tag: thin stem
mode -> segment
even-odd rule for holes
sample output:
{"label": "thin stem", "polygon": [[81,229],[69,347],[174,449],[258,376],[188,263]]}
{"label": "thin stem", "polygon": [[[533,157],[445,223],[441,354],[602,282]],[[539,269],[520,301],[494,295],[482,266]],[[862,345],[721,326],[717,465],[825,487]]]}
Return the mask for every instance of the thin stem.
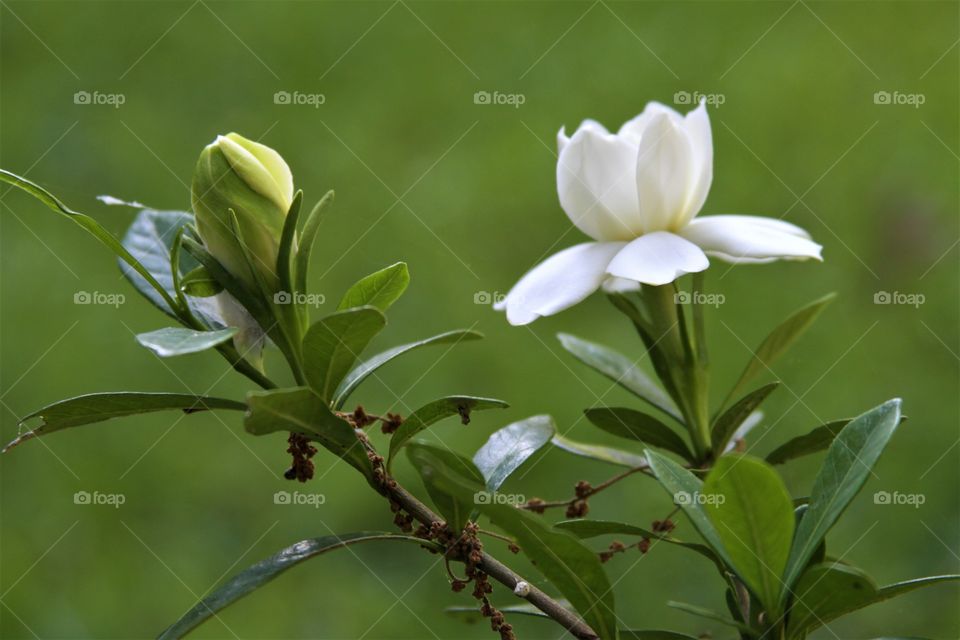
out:
{"label": "thin stem", "polygon": [[643,466],[634,467],[614,476],[603,482],[592,487],[581,496],[576,496],[568,500],[562,501],[539,502],[532,504],[528,502],[517,507],[526,510],[538,511],[549,508],[564,507],[569,506],[577,501],[584,500],[597,494],[629,476],[639,472],[649,475],[651,475],[649,465],[641,465]]}

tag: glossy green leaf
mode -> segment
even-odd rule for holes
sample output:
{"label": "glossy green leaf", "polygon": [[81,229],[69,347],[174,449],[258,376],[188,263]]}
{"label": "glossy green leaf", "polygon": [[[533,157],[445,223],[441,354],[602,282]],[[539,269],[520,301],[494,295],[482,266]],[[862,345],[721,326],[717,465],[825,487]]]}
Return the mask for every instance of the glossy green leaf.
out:
{"label": "glossy green leaf", "polygon": [[470,330],[453,330],[425,339],[395,347],[375,355],[359,364],[347,374],[337,388],[334,398],[333,406],[338,409],[342,407],[350,395],[364,380],[378,369],[396,358],[408,352],[427,346],[443,344],[456,344],[463,341],[468,341],[482,338],[484,334]]}
{"label": "glossy green leaf", "polygon": [[277,432],[297,432],[307,436],[350,464],[368,478],[372,479],[372,465],[353,428],[345,421],[334,414],[323,400],[308,388],[291,388],[257,392],[251,392],[246,396],[249,409],[244,421],[245,430],[257,436]]}
{"label": "glossy green leaf", "polygon": [[483,484],[470,481],[461,476],[422,460],[420,470],[439,489],[468,503],[473,500],[480,511],[514,538],[525,554],[562,595],[566,597],[587,623],[604,640],[614,640],[616,636],[616,620],[613,591],[597,555],[570,534],[551,527],[543,518],[499,501],[475,499],[479,491],[485,493]]}
{"label": "glossy green leaf", "polygon": [[[527,603],[517,605],[497,606],[497,609],[508,616],[515,615],[521,615],[547,619],[552,621],[552,618],[538,609],[534,605]],[[465,606],[452,606],[444,608],[444,612],[470,623],[478,622],[484,619],[480,607],[476,606],[469,607]]]}
{"label": "glossy green leaf", "polygon": [[276,270],[282,291],[290,292],[294,291],[294,266],[292,257],[296,249],[296,234],[302,204],[303,194],[299,189],[294,196],[284,221],[278,250]]}
{"label": "glossy green leaf", "polygon": [[712,427],[711,432],[712,449],[718,455],[725,451],[727,445],[738,429],[742,425],[767,397],[771,392],[779,386],[780,382],[772,382],[753,391],[742,398],[717,418]]}
{"label": "glossy green leaf", "polygon": [[334,535],[303,540],[248,568],[236,575],[199,602],[176,622],[160,634],[159,640],[174,640],[182,637],[236,601],[268,583],[285,571],[308,559],[333,550],[356,544],[374,541],[387,541],[411,543],[424,547],[437,548],[435,544],[416,537],[384,532],[364,532]]}
{"label": "glossy green leaf", "polygon": [[210,331],[200,331],[179,327],[169,327],[137,335],[136,338],[139,343],[161,357],[170,357],[200,352],[214,347],[231,339],[239,330],[234,327]]}
{"label": "glossy green leaf", "polygon": [[561,333],[558,338],[565,349],[581,361],[655,407],[682,422],[682,417],[673,400],[635,363],[625,356],[607,347],[581,339],[573,335]]}
{"label": "glossy green leaf", "polygon": [[338,310],[364,306],[372,306],[382,312],[386,311],[405,291],[410,281],[409,271],[406,263],[399,262],[365,277],[350,287],[341,300],[338,306]]}
{"label": "glossy green leaf", "polygon": [[685,442],[676,432],[659,420],[647,414],[627,408],[612,408],[602,407],[585,410],[585,415],[590,422],[606,432],[651,446],[662,448],[675,453],[686,459],[691,460],[693,456]]}
{"label": "glossy green leaf", "polygon": [[202,266],[198,266],[184,275],[180,281],[181,290],[187,295],[195,297],[209,297],[217,295],[224,290],[222,285],[214,278],[206,268]]}
{"label": "glossy green leaf", "polygon": [[471,517],[478,501],[476,494],[467,496],[458,492],[451,492],[434,482],[438,475],[446,477],[462,477],[473,486],[482,487],[483,478],[470,460],[448,449],[414,441],[407,448],[407,454],[414,468],[419,472],[433,503],[453,531],[457,533],[461,532]]}
{"label": "glossy green leaf", "polygon": [[64,429],[121,417],[163,410],[178,409],[187,413],[215,409],[246,410],[246,404],[233,400],[188,394],[141,392],[108,392],[83,395],[54,403],[24,416],[20,422],[21,426],[35,417],[42,421],[41,425],[20,435],[5,447],[4,452],[27,440]]}
{"label": "glossy green leaf", "polygon": [[733,454],[721,457],[712,468],[703,485],[704,508],[732,562],[736,572],[772,615],[778,612],[781,583],[780,579],[787,562],[794,530],[795,515],[792,500],[777,472],[760,459],[745,455]]}
{"label": "glossy green leaf", "polygon": [[794,596],[787,627],[787,638],[802,638],[815,629],[845,614],[926,586],[960,579],[960,575],[947,575],[922,578],[898,583],[881,588],[877,587],[871,578],[859,569],[847,564],[832,562],[825,562],[810,566],[799,579],[793,592]]}
{"label": "glossy green leaf", "polygon": [[385,327],[386,320],[382,313],[373,307],[360,307],[336,312],[325,317],[313,324],[304,336],[302,348],[304,364],[304,371],[308,384],[325,400],[330,401],[337,387],[358,360],[360,355],[372,338]]}
{"label": "glossy green leaf", "polygon": [[331,190],[326,193],[320,201],[316,204],[307,217],[301,231],[293,269],[296,283],[295,290],[300,293],[306,293],[307,277],[312,251],[324,211],[334,198],[334,192]]}
{"label": "glossy green leaf", "polygon": [[629,468],[647,467],[647,460],[641,455],[612,447],[576,441],[557,433],[551,439],[551,444],[563,450],[573,454],[592,459]]}
{"label": "glossy green leaf", "polygon": [[403,422],[391,438],[389,452],[389,463],[393,460],[396,453],[415,436],[433,424],[448,417],[459,416],[461,424],[469,424],[471,412],[495,408],[507,408],[508,404],[500,400],[468,396],[449,396],[431,402],[419,408],[405,418]]}
{"label": "glossy green leaf", "polygon": [[673,502],[681,508],[708,545],[727,566],[734,566],[715,527],[704,509],[705,496],[702,482],[689,471],[667,457],[647,448],[645,452],[651,469],[663,488],[670,494]]}
{"label": "glossy green leaf", "polygon": [[789,440],[766,456],[766,460],[771,464],[782,464],[792,459],[819,452],[829,447],[839,433],[852,419],[841,419],[819,426],[807,433]]}
{"label": "glossy green leaf", "polygon": [[831,293],[811,303],[795,312],[773,330],[756,349],[741,375],[728,394],[728,400],[736,396],[741,391],[743,386],[758,374],[768,370],[770,365],[794,344],[794,343],[812,324],[828,304],[835,298],[836,294]]}
{"label": "glossy green leaf", "polygon": [[893,399],[855,418],[841,430],[831,445],[811,491],[808,509],[798,525],[784,577],[784,582],[788,588],[793,585],[828,531],[863,485],[884,448],[900,421],[900,399]]}
{"label": "glossy green leaf", "polygon": [[537,415],[510,424],[493,433],[486,442],[474,455],[473,460],[485,480],[486,488],[490,491],[497,491],[506,479],[515,471],[531,456],[549,442],[556,430],[552,418],[547,415]]}

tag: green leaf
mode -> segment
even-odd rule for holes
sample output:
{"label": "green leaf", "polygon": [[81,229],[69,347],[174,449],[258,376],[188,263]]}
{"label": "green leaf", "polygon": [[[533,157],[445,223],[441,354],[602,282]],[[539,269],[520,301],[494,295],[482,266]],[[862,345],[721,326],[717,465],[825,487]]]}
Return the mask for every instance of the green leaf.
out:
{"label": "green leaf", "polygon": [[205,410],[222,409],[246,410],[246,404],[233,400],[189,394],[142,392],[108,392],[83,395],[54,403],[24,416],[20,421],[21,426],[35,417],[43,421],[41,425],[21,435],[5,446],[4,452],[27,440],[64,429],[120,417],[162,410],[178,409],[188,413]]}
{"label": "green leaf", "polygon": [[430,548],[438,548],[434,543],[416,537],[384,532],[369,532],[365,531],[339,535],[333,535],[303,540],[248,568],[233,577],[202,600],[176,622],[160,634],[159,640],[172,640],[181,638],[236,601],[268,583],[288,569],[306,560],[332,550],[370,541],[395,541],[411,543]]}
{"label": "green leaf", "polygon": [[507,408],[508,404],[500,400],[468,396],[449,396],[431,402],[421,407],[405,418],[403,422],[391,438],[388,459],[391,463],[395,455],[409,440],[433,424],[448,417],[456,415],[460,416],[461,424],[469,424],[471,412],[495,408]]}
{"label": "green leaf", "polygon": [[725,625],[736,628],[748,634],[748,637],[754,637],[754,633],[749,626],[708,609],[694,605],[686,603],[674,601],[668,601],[666,605],[692,615],[712,620]]}
{"label": "green leaf", "polygon": [[642,399],[676,419],[682,423],[682,417],[673,400],[645,373],[635,363],[625,356],[605,346],[590,342],[569,334],[561,333],[558,338],[565,349],[578,359]]}
{"label": "green leaf", "polygon": [[795,582],[828,531],[863,485],[884,448],[900,421],[901,403],[900,399],[893,399],[857,417],[844,427],[831,444],[822,467],[817,475],[810,496],[809,507],[798,525],[784,577],[784,582],[788,589]]}
{"label": "green leaf", "polygon": [[664,630],[619,630],[619,638],[622,640],[698,640],[694,636],[690,636],[682,633]]}
{"label": "green leaf", "polygon": [[332,190],[327,192],[311,211],[306,220],[300,234],[299,244],[295,258],[294,270],[296,286],[296,291],[302,293],[306,292],[307,277],[312,250],[322,219],[323,212],[327,206],[335,198]]}
{"label": "green leaf", "polygon": [[647,414],[627,408],[603,408],[586,409],[585,414],[588,420],[601,429],[614,435],[643,443],[647,445],[662,448],[675,453],[688,460],[692,459],[693,455],[682,438],[669,427],[657,419]]}
{"label": "green leaf", "polygon": [[592,629],[604,640],[614,640],[616,636],[616,622],[613,592],[609,581],[596,554],[571,535],[553,528],[540,517],[510,505],[490,500],[476,500],[476,494],[483,491],[483,485],[433,465],[427,460],[421,460],[420,471],[439,489],[468,503],[473,499],[476,507],[496,524],[516,539],[523,552],[537,568],[570,602]]}
{"label": "green leaf", "polygon": [[791,439],[766,456],[766,460],[771,464],[781,464],[791,459],[819,452],[829,447],[839,433],[852,419],[840,419],[820,426],[803,435]]}
{"label": "green leaf", "polygon": [[304,337],[302,346],[304,363],[304,371],[308,384],[325,400],[330,401],[337,387],[357,360],[372,338],[384,328],[386,319],[380,311],[372,307],[360,307],[336,312],[321,319],[312,325]]}
{"label": "green leaf", "polygon": [[507,478],[531,456],[549,442],[556,430],[552,418],[548,415],[537,415],[510,424],[493,433],[486,442],[474,455],[473,460],[485,480],[486,488],[492,492],[498,490]]}
{"label": "green leaf", "polygon": [[249,409],[244,421],[245,430],[255,435],[262,435],[279,431],[300,433],[319,443],[335,455],[345,460],[371,481],[373,473],[372,465],[354,430],[347,422],[335,415],[321,398],[307,388],[289,388],[258,392],[251,392],[246,396]]}
{"label": "green leaf", "polygon": [[[533,605],[528,603],[518,605],[502,606],[497,606],[498,610],[507,615],[522,615],[547,619],[552,621],[552,618],[538,609]],[[451,606],[444,609],[445,613],[462,619],[466,622],[478,622],[484,619],[480,608],[476,606]]]}
{"label": "green leaf", "polygon": [[168,327],[137,335],[136,338],[139,343],[161,357],[169,357],[200,352],[214,347],[232,338],[239,330],[234,327],[211,331],[199,331],[178,327]]}
{"label": "green leaf", "polygon": [[[753,353],[752,357],[739,378],[727,396],[727,400],[737,395],[744,385],[758,374],[768,369],[771,364],[791,346],[812,324],[827,305],[835,298],[836,294],[831,293],[796,311],[773,330]],[[726,401],[720,406],[726,406]]]}
{"label": "green leaf", "polygon": [[364,306],[371,306],[384,313],[405,291],[410,281],[409,271],[406,263],[399,262],[363,278],[352,286],[345,294],[338,305],[338,310]]}
{"label": "green leaf", "polygon": [[437,485],[434,481],[438,474],[445,476],[463,477],[473,485],[481,485],[484,479],[470,460],[450,450],[414,441],[407,447],[407,454],[411,462],[420,475],[433,503],[453,531],[458,534],[462,532],[475,509],[475,505],[478,501],[476,493],[468,498],[456,492],[452,493]]}
{"label": "green leaf", "polygon": [[584,457],[629,468],[647,467],[647,460],[642,456],[634,453],[611,447],[575,441],[560,434],[555,434],[551,440],[551,444],[567,452]]}
{"label": "green leaf", "polygon": [[780,578],[786,565],[794,530],[794,509],[789,493],[775,470],[761,460],[750,456],[734,454],[720,457],[704,481],[705,509],[733,563],[733,568],[747,586],[755,593],[770,615],[777,618],[781,586]]}
{"label": "green leaf", "polygon": [[[178,232],[194,222],[193,215],[187,212],[144,209],[138,213],[122,239],[122,244],[164,290],[169,298],[176,298],[176,292],[171,257],[171,251]],[[167,301],[141,273],[126,262],[121,257],[118,261],[122,273],[140,293],[161,310],[173,317],[177,317]],[[189,268],[196,265],[192,259],[187,262]]]}
{"label": "green leaf", "polygon": [[410,351],[427,346],[441,344],[456,344],[462,341],[468,341],[482,338],[484,334],[470,330],[453,330],[425,339],[392,348],[378,354],[361,363],[347,374],[338,387],[334,397],[333,406],[338,409],[342,407],[351,393],[369,376],[382,366],[394,359]]}
{"label": "green leaf", "polygon": [[809,632],[845,614],[925,586],[960,579],[960,575],[947,575],[922,578],[898,583],[878,589],[872,579],[862,571],[849,565],[835,562],[826,562],[810,566],[797,582],[787,628],[787,638],[805,638]]}
{"label": "green leaf", "polygon": [[725,548],[723,542],[703,506],[704,498],[703,483],[693,474],[665,456],[647,448],[645,452],[651,469],[662,486],[671,496],[674,503],[680,506],[707,544],[727,566],[735,566]]}
{"label": "green leaf", "polygon": [[718,455],[722,454],[736,431],[759,406],[773,390],[779,386],[780,382],[772,382],[757,389],[746,395],[716,419],[711,430],[712,449]]}
{"label": "green leaf", "polygon": [[297,226],[301,209],[303,194],[299,189],[294,196],[284,221],[278,251],[276,270],[282,291],[290,292],[294,291],[294,278],[292,257],[295,247]]}
{"label": "green leaf", "polygon": [[224,290],[223,286],[214,278],[204,266],[199,266],[184,275],[180,282],[181,290],[188,295],[195,297],[209,297],[217,295]]}

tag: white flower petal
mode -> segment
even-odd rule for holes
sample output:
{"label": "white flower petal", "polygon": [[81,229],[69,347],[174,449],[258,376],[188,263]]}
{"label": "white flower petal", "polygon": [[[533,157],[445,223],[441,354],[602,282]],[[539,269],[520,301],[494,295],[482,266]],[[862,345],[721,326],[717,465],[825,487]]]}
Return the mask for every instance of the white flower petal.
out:
{"label": "white flower petal", "polygon": [[802,229],[784,221],[766,217],[733,215],[716,215],[696,219],[680,232],[683,237],[698,245],[706,253],[732,263],[758,263],[769,262],[779,259],[798,260],[811,259],[822,260],[821,254],[822,246],[810,240],[810,236]]}
{"label": "white flower petal", "polygon": [[683,119],[682,115],[673,109],[660,103],[651,101],[647,104],[641,114],[623,124],[616,134],[638,145],[642,137],[644,131],[656,115],[661,114],[665,114],[674,122],[678,125],[682,124]]}
{"label": "white flower petal", "polygon": [[607,273],[619,277],[637,281],[644,284],[659,285],[670,283],[685,274],[703,271],[709,266],[709,261],[703,251],[694,244],[672,233],[660,231],[644,235],[627,244],[613,259],[607,268]]}
{"label": "white flower petal", "polygon": [[562,149],[558,157],[557,172],[558,193],[561,206],[574,224],[592,238],[603,241],[628,240],[642,233],[635,179],[636,161],[636,148],[627,141],[605,132],[600,125],[593,125],[586,122],[565,144],[559,139]]}
{"label": "white flower petal", "polygon": [[597,290],[608,277],[606,270],[612,258],[626,245],[622,242],[602,243],[588,242],[565,249],[550,257],[532,269],[513,287],[499,307],[506,309],[508,322],[513,325],[525,325],[543,316],[553,315],[578,303]]}
{"label": "white flower petal", "polygon": [[[608,135],[610,134],[603,125],[597,121],[592,119],[585,119],[580,125],[577,130],[587,128],[592,130],[599,134]],[[571,138],[566,135],[565,127],[561,127],[557,136],[558,154],[563,151],[563,149]]]}
{"label": "white flower petal", "polygon": [[686,207],[684,219],[678,224],[678,228],[684,226],[691,221],[702,208],[708,194],[712,182],[713,168],[713,149],[711,128],[704,100],[698,108],[688,113],[684,119],[684,126],[693,151],[693,160],[696,172],[689,198]]}
{"label": "white flower petal", "polygon": [[639,144],[636,171],[636,185],[639,201],[640,212],[645,232],[672,230],[682,227],[687,221],[687,208],[697,171],[695,166],[693,149],[682,123],[678,123],[667,112],[654,115],[643,133]]}
{"label": "white flower petal", "polygon": [[602,290],[607,293],[625,293],[639,291],[641,287],[639,282],[614,276],[610,276],[602,283]]}

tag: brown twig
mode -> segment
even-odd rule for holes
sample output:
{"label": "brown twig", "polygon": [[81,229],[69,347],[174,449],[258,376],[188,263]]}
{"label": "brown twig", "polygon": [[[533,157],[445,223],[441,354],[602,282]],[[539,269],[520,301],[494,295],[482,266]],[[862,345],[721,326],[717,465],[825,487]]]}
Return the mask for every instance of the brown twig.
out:
{"label": "brown twig", "polygon": [[543,501],[535,498],[517,506],[520,508],[536,512],[541,513],[547,509],[561,507],[570,507],[576,503],[584,501],[588,498],[608,488],[623,479],[638,472],[647,474],[651,473],[648,465],[645,465],[631,468],[597,485],[582,489],[579,483],[574,497],[567,500],[549,501]]}

